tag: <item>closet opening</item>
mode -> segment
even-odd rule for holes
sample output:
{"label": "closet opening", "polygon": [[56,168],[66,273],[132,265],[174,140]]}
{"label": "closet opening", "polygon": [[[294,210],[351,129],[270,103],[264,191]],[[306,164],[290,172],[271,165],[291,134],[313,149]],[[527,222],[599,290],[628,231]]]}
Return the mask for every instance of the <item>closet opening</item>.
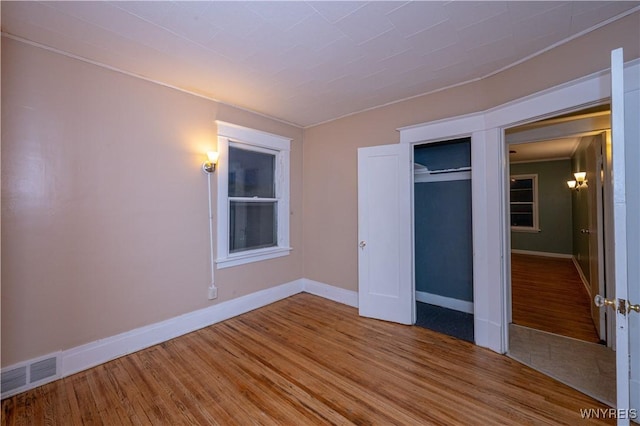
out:
{"label": "closet opening", "polygon": [[471,137],[415,145],[413,151],[414,173],[413,196],[414,212],[414,269],[416,312],[416,325],[474,343],[473,264],[471,166]]}

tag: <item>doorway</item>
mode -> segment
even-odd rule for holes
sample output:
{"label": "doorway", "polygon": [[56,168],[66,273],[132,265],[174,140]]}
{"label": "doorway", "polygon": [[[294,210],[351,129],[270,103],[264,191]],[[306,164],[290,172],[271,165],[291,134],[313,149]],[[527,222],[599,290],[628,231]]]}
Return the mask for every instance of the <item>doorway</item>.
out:
{"label": "doorway", "polygon": [[596,294],[607,294],[605,259],[605,220],[604,199],[610,196],[606,180],[607,163],[605,150],[609,128],[609,107],[605,105],[506,130],[505,139],[508,144],[510,187],[508,197],[511,254],[510,265],[509,356],[612,406],[616,402],[615,381],[615,354],[611,348],[613,342],[608,331],[605,310],[597,308],[592,301]]}
{"label": "doorway", "polygon": [[414,174],[413,184],[414,234],[414,264],[416,325],[474,343],[473,288],[473,257],[471,195],[471,137],[414,145],[413,150]]}
{"label": "doorway", "polygon": [[[507,129],[547,117],[602,103],[612,99],[612,137],[607,140],[607,160],[613,159],[607,174],[614,178],[615,202],[612,197],[604,202],[605,208],[616,212],[616,220],[604,225],[608,228],[607,253],[614,249],[613,238],[615,230],[615,254],[607,257],[605,274],[608,282],[614,284],[615,299],[598,299],[602,303],[616,309],[616,363],[617,405],[619,409],[635,408],[640,394],[638,359],[640,348],[637,330],[640,316],[635,314],[639,288],[628,283],[638,282],[638,264],[626,260],[638,258],[638,214],[638,186],[626,182],[638,182],[638,146],[625,144],[625,138],[638,141],[637,117],[640,101],[637,78],[623,78],[623,74],[633,77],[638,75],[638,63],[623,65],[621,48],[612,52],[612,75],[600,73],[564,84],[481,112],[400,128],[400,144],[358,148],[358,283],[359,311],[361,315],[408,324],[415,324],[415,291],[411,267],[413,246],[412,212],[412,145],[471,135],[473,220],[474,338],[476,344],[501,353],[509,351],[509,324],[511,320],[510,269],[510,230],[508,204],[509,188],[508,155],[504,134]],[[380,233],[380,224],[392,231]],[[631,310],[629,315],[622,309],[623,305]]]}

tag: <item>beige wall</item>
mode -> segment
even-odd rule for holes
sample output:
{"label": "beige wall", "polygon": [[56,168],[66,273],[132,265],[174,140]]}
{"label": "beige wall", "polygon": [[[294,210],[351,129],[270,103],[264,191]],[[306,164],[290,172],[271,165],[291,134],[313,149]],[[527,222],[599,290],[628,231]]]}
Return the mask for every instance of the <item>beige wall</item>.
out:
{"label": "beige wall", "polygon": [[[302,277],[302,130],[276,121],[86,63],[2,37],[2,353],[2,366],[87,343]],[[216,147],[215,119],[222,120],[293,138],[291,157],[291,243],[294,249],[291,256],[218,271],[216,276],[219,298],[213,302],[206,299],[209,282],[209,251],[206,177],[200,169],[206,149]]]}
{"label": "beige wall", "polygon": [[357,290],[357,148],[362,147],[397,143],[400,138],[396,128],[483,110],[607,68],[611,49],[625,47],[625,61],[640,57],[640,13],[636,13],[558,47],[510,69],[483,80],[358,114],[306,129],[304,136],[304,225],[305,277],[351,290]]}
{"label": "beige wall", "polygon": [[626,17],[544,53],[518,65],[486,79],[484,83],[485,101],[487,106],[495,106],[566,82],[575,79],[610,68],[610,51],[620,47],[624,47],[624,60],[629,61],[640,57],[640,11]]}

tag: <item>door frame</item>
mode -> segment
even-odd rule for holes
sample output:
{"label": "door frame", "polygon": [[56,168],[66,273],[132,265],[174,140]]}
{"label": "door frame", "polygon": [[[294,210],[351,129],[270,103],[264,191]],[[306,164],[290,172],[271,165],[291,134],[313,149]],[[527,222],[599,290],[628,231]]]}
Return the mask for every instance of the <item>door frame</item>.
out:
{"label": "door frame", "polygon": [[[409,145],[411,152],[412,161],[415,146],[463,138],[471,138],[471,175],[472,197],[471,203],[472,217],[472,238],[473,256],[472,275],[474,318],[474,339],[476,345],[490,348],[498,352],[500,348],[489,342],[495,341],[496,331],[491,329],[491,322],[488,318],[489,295],[482,291],[477,284],[487,280],[489,262],[487,258],[487,249],[479,243],[486,240],[487,229],[485,225],[486,219],[485,207],[488,201],[480,191],[484,186],[479,180],[481,171],[476,169],[474,163],[481,164],[474,158],[483,159],[484,155],[482,148],[486,137],[481,129],[484,122],[482,114],[472,114],[467,116],[430,123],[397,129],[401,135],[400,143]],[[411,190],[412,232],[415,233],[415,222],[413,217],[414,201],[414,179],[412,170]],[[415,293],[415,245],[412,238],[412,257],[413,287]],[[484,306],[484,310],[479,311],[478,306]],[[477,302],[482,299],[482,303]]]}
{"label": "door frame", "polygon": [[[471,134],[472,160],[472,193],[474,257],[474,328],[476,344],[504,354],[508,348],[508,309],[510,297],[507,282],[510,272],[509,262],[504,261],[510,253],[510,235],[506,232],[508,223],[506,184],[507,179],[505,129],[526,123],[608,102],[611,95],[609,70],[605,70],[504,104],[484,111],[400,128],[400,143],[412,144],[418,142],[453,139]],[[625,64],[625,69],[632,74],[640,72],[640,58]]]}
{"label": "door frame", "polygon": [[[609,294],[614,290],[607,286],[612,286],[614,281],[613,273],[609,269],[605,270],[605,265],[614,264],[611,254],[604,251],[604,245],[610,246],[613,242],[613,218],[609,213],[604,211],[605,205],[605,200],[612,200],[612,181],[608,179],[610,168],[611,158],[607,156],[606,144],[610,141],[610,129],[594,129],[604,124],[599,120],[594,121],[582,121],[586,124],[569,126],[574,132],[565,133],[551,130],[552,136],[545,136],[549,128],[554,128],[555,124],[553,123],[539,129],[541,133],[529,132],[530,141],[525,138],[516,138],[515,142],[506,137],[504,138],[505,148],[506,175],[505,186],[505,215],[508,220],[510,209],[508,199],[510,184],[510,160],[508,152],[510,147],[525,143],[533,143],[565,137],[583,138],[591,136],[600,138],[599,144],[602,148],[601,159],[596,154],[596,169],[600,166],[599,160],[603,161],[601,165],[605,177],[604,181],[600,177],[600,173],[596,173],[596,177],[593,183],[596,187],[596,205],[594,209],[597,224],[598,266],[598,282],[599,288],[597,294]],[[505,233],[507,246],[505,260],[508,273],[506,277],[507,293],[507,322],[512,324],[512,288],[510,255],[511,251],[511,231],[509,222],[507,219]],[[606,311],[601,309],[599,322],[609,348],[616,339],[610,335],[615,335],[614,322],[605,320]],[[609,128],[611,119],[607,119]],[[614,206],[611,201],[610,210]],[[596,295],[592,294],[591,300]],[[605,271],[609,271],[605,276]]]}
{"label": "door frame", "polygon": [[[512,296],[511,263],[510,259],[511,251],[511,233],[509,217],[510,207],[508,201],[510,182],[510,169],[508,152],[510,144],[505,135],[505,131],[510,128],[532,123],[542,120],[551,119],[557,116],[579,111],[586,108],[602,105],[611,102],[609,97],[599,98],[584,104],[579,104],[553,112],[549,112],[533,117],[514,126],[501,126],[502,142],[504,147],[505,163],[503,182],[504,207],[503,250],[503,267],[504,273],[503,280],[506,309],[506,317],[503,332],[503,342],[504,354],[509,350],[509,325],[512,321]],[[598,222],[604,226],[598,229],[599,235],[598,245],[602,241],[608,246],[612,246],[614,242],[613,227],[613,217],[602,218],[602,210],[597,209]],[[602,271],[605,264],[613,264],[613,259],[602,250],[598,260],[600,277],[603,277]],[[580,137],[599,135],[605,132],[599,129],[576,134]],[[613,275],[609,272],[604,282],[599,278],[600,285],[613,286]],[[605,193],[612,197],[612,181],[605,178]],[[607,321],[607,337],[612,335],[608,332],[614,328],[613,321]],[[607,142],[603,136],[602,140],[603,146]],[[608,342],[614,341],[614,339],[608,338]],[[608,170],[605,163],[604,168]],[[547,105],[552,109],[552,105]],[[603,156],[607,155],[606,151]]]}

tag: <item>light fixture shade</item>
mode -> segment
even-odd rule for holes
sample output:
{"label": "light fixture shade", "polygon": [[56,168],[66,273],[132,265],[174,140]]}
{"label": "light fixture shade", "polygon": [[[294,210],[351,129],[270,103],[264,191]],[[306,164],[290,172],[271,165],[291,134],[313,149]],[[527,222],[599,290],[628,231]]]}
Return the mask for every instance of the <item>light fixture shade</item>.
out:
{"label": "light fixture shade", "polygon": [[575,177],[577,182],[583,182],[586,178],[586,172],[578,172],[574,173],[574,175]]}
{"label": "light fixture shade", "polygon": [[576,188],[577,182],[578,181],[572,180],[568,181],[567,180],[567,184],[570,189],[572,189]]}
{"label": "light fixture shade", "polygon": [[218,152],[212,151],[208,151],[207,154],[207,161],[205,161],[202,165],[202,170],[206,173],[211,173],[215,172],[216,166],[217,161],[219,156]]}

